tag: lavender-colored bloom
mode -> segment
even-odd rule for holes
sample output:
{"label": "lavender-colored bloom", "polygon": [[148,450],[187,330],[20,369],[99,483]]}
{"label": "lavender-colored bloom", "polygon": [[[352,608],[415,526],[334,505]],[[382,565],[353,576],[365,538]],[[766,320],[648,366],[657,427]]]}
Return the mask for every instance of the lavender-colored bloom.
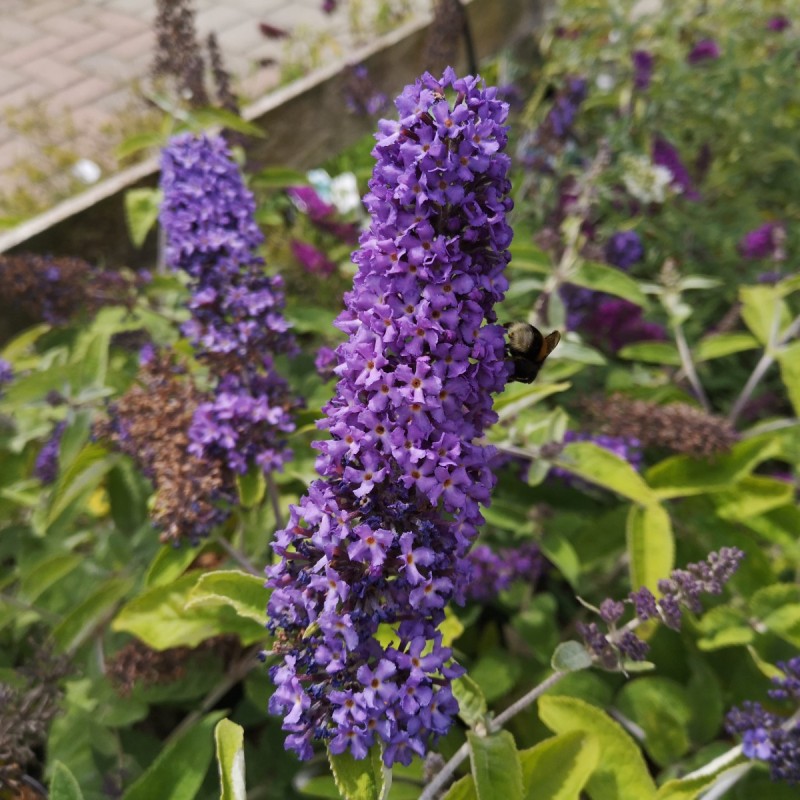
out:
{"label": "lavender-colored bloom", "polygon": [[655,61],[654,57],[649,51],[643,50],[635,50],[632,54],[632,61],[634,73],[634,86],[636,90],[644,91],[648,89],[650,85]]}
{"label": "lavender-colored bloom", "polygon": [[721,51],[717,42],[711,38],[706,38],[697,42],[687,56],[687,63],[694,65],[704,61],[715,60],[720,57]]}
{"label": "lavender-colored bloom", "polygon": [[39,452],[35,461],[33,472],[34,476],[40,480],[44,485],[51,484],[55,481],[58,474],[61,440],[67,423],[62,421],[57,424],[44,444]]}
{"label": "lavender-colored bloom", "polygon": [[621,298],[604,298],[584,318],[580,326],[589,334],[591,341],[601,348],[615,352],[628,344],[645,340],[662,341],[667,338],[666,332],[661,325],[644,320],[642,308]]}
{"label": "lavender-colored bloom", "polygon": [[[361,758],[376,741],[384,742],[384,763],[407,762],[450,728],[457,706],[448,683],[461,672],[437,631],[449,600],[462,597],[468,576],[464,558],[482,520],[479,504],[487,502],[495,479],[488,465],[495,451],[478,441],[495,418],[491,398],[507,381],[503,332],[492,309],[508,288],[504,273],[512,233],[505,217],[510,208],[505,104],[475,76],[458,79],[449,67],[440,81],[426,73],[396,99],[400,121],[381,120],[373,153],[377,162],[365,201],[372,220],[353,259],[359,268],[337,324],[350,338],[337,349],[339,383],[321,424],[331,438],[317,443],[319,479],[313,482],[273,544],[280,561],[268,569],[270,628],[284,660],[270,671],[277,688],[269,710],[283,715],[287,746],[304,759],[312,755],[311,740],[326,740],[338,751],[346,748]],[[377,638],[380,625],[391,626],[397,637],[388,647]]]}
{"label": "lavender-colored bloom", "polygon": [[290,243],[290,247],[294,256],[310,274],[326,277],[334,273],[337,267],[336,263],[331,260],[321,251],[309,243],[292,239]]}
{"label": "lavender-colored bloom", "polygon": [[773,221],[764,224],[744,235],[737,245],[740,254],[745,258],[754,260],[767,258],[774,255],[784,234],[783,222]]}
{"label": "lavender-colored bloom", "polygon": [[2,394],[3,387],[12,381],[14,376],[14,372],[10,363],[0,357],[0,397]]}
{"label": "lavender-colored bloom", "polygon": [[766,25],[767,29],[774,32],[782,32],[791,26],[791,22],[789,18],[782,14],[778,14],[769,19]]}
{"label": "lavender-colored bloom", "polygon": [[573,77],[568,80],[566,86],[558,93],[548,114],[544,126],[558,139],[565,139],[570,132],[579,108],[587,96],[588,83],[583,77]]}
{"label": "lavender-colored bloom", "polygon": [[[625,604],[631,605],[640,623],[656,618],[674,630],[680,629],[684,608],[696,613],[702,610],[700,594],[720,594],[724,586],[737,570],[744,553],[736,548],[723,548],[718,552],[712,552],[705,561],[687,565],[685,569],[676,569],[658,585],[662,596],[657,600],[649,590],[643,587],[629,595],[622,603],[607,598],[600,604],[599,615],[609,628],[609,634],[604,634],[596,623],[580,623],[576,628],[597,664],[608,669],[619,669],[625,659],[643,661],[648,653],[648,645],[636,636],[629,623],[619,627]],[[800,659],[796,667],[800,674]]]}
{"label": "lavender-colored bloom", "polygon": [[322,11],[327,14],[331,14],[337,9],[338,5],[338,0],[323,0],[322,7]]}
{"label": "lavender-colored bloom", "polygon": [[160,218],[167,235],[167,263],[189,274],[192,297],[189,304],[191,319],[182,328],[216,379],[215,400],[199,405],[190,430],[191,452],[200,457],[219,458],[236,472],[244,473],[252,462],[264,470],[277,469],[291,456],[286,447],[286,434],[294,428],[289,414],[297,402],[290,396],[287,384],[273,369],[273,354],[296,352],[296,345],[282,311],[284,303],[281,278],[268,276],[257,251],[264,238],[254,220],[255,200],[244,184],[223,138],[183,134],[172,139],[163,153],[161,185],[164,195]]}
{"label": "lavender-colored bloom", "polygon": [[516,547],[501,548],[498,552],[485,545],[476,546],[468,553],[467,560],[471,571],[469,581],[466,587],[466,596],[470,599],[486,603],[497,597],[500,592],[509,588],[515,581],[520,580],[534,586],[543,572],[544,559],[539,548],[535,543],[530,542]]}
{"label": "lavender-colored bloom", "polygon": [[326,346],[321,346],[318,351],[314,363],[316,371],[321,378],[326,381],[333,379],[335,376],[334,369],[338,362],[335,351],[331,348]]}
{"label": "lavender-colored bloom", "polygon": [[[765,710],[760,703],[746,701],[741,708],[732,708],[726,718],[726,728],[730,734],[742,734],[742,752],[746,757],[766,762],[770,768],[770,776],[773,781],[784,781],[791,784],[800,783],[800,721],[791,722],[781,715]],[[773,678],[774,689],[767,692],[773,700],[792,702],[795,709],[800,698],[800,657],[795,657],[786,662],[778,662],[777,666],[785,676]]]}
{"label": "lavender-colored bloom", "polygon": [[644,255],[644,248],[640,237],[634,230],[616,232],[607,240],[605,251],[606,260],[610,264],[626,271],[634,264],[641,260]]}
{"label": "lavender-colored bloom", "polygon": [[688,199],[696,201],[700,199],[700,195],[694,187],[692,180],[675,147],[663,137],[655,137],[652,148],[652,160],[655,165],[665,167],[672,174],[672,186],[681,191],[682,195]]}

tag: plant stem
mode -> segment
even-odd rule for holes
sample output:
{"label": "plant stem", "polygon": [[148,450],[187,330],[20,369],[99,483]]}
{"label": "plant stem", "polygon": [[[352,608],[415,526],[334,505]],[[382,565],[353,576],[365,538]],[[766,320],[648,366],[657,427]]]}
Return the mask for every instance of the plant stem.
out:
{"label": "plant stem", "polygon": [[222,536],[215,539],[219,545],[225,550],[228,555],[232,558],[249,573],[261,577],[264,575],[241,551],[236,548]]}
{"label": "plant stem", "polygon": [[711,408],[703,386],[699,379],[683,329],[679,322],[673,325],[673,330],[683,370],[697,398],[706,412],[710,412]]}
{"label": "plant stem", "polygon": [[731,424],[735,423],[756,388],[775,360],[775,350],[795,336],[800,330],[800,316],[796,317],[788,327],[782,336],[778,337],[778,330],[780,322],[780,311],[777,306],[768,343],[762,355],[733,406],[729,415],[728,419]]}
{"label": "plant stem", "polygon": [[[489,722],[488,733],[494,733],[500,730],[505,722],[528,707],[543,694],[555,685],[569,673],[561,671],[556,671]],[[428,785],[420,796],[418,800],[433,800],[469,754],[469,744],[465,742]]]}
{"label": "plant stem", "polygon": [[257,654],[260,648],[251,648],[238,660],[234,662],[217,685],[213,687],[203,700],[199,707],[186,716],[173,730],[164,742],[164,747],[176,740],[202,717],[208,711],[237,683],[257,664]]}
{"label": "plant stem", "polygon": [[266,477],[269,494],[274,513],[276,530],[280,530],[284,528],[284,524],[280,507],[280,503],[278,490],[273,478],[272,472],[269,472]]}

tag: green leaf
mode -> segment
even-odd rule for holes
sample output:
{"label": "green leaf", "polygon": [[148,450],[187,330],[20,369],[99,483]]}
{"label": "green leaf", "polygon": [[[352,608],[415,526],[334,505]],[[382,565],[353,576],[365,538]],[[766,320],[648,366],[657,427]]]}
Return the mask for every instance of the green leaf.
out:
{"label": "green leaf", "polygon": [[656,788],[639,748],[622,727],[599,709],[581,700],[562,696],[545,696],[540,698],[538,703],[540,719],[549,729],[558,734],[580,731],[596,738],[603,756],[587,783],[587,791],[594,800],[653,800]]}
{"label": "green leaf", "polygon": [[796,341],[781,349],[777,356],[782,380],[787,390],[791,404],[796,415],[800,416],[800,341]]}
{"label": "green leaf", "polygon": [[478,796],[472,775],[466,775],[454,783],[449,789],[447,793],[441,800],[478,800]]}
{"label": "green leaf", "polygon": [[525,794],[525,800],[579,800],[583,788],[599,762],[600,756],[600,747],[596,738],[580,731],[572,731],[546,740],[531,748],[520,752]]}
{"label": "green leaf", "polygon": [[247,472],[243,475],[237,473],[236,478],[237,491],[240,502],[243,507],[247,509],[253,508],[260,505],[265,495],[267,486],[266,478],[262,470],[255,465],[251,465]]}
{"label": "green leaf", "polygon": [[135,134],[125,139],[115,150],[115,154],[118,159],[122,159],[148,148],[160,148],[164,143],[164,135],[160,132],[150,132]]}
{"label": "green leaf", "polygon": [[619,350],[618,356],[625,359],[671,366],[680,366],[681,360],[677,348],[671,343],[659,341],[644,341],[627,345]]}
{"label": "green leaf", "polygon": [[213,728],[223,716],[225,712],[215,712],[208,715],[161,750],[153,763],[130,787],[123,796],[124,800],[194,800],[205,778],[212,760],[214,749]]}
{"label": "green leaf", "polygon": [[558,645],[553,655],[551,662],[552,668],[557,671],[568,672],[578,671],[590,668],[593,663],[592,659],[585,646],[579,642],[575,641],[567,641]]}
{"label": "green leaf", "polygon": [[115,606],[133,586],[133,578],[115,577],[104,582],[69,613],[53,630],[52,634],[61,649],[73,650],[80,646],[111,613]]}
{"label": "green leaf", "polygon": [[261,127],[244,119],[237,114],[226,109],[216,107],[192,110],[191,115],[193,122],[204,128],[210,128],[215,127],[224,128],[251,136],[262,138],[266,135]]}
{"label": "green leaf", "polygon": [[548,528],[541,539],[540,546],[543,554],[558,570],[565,579],[575,588],[578,584],[581,568],[580,559],[577,552],[568,538],[554,529]]}
{"label": "green leaf", "polygon": [[499,798],[506,800],[523,800],[523,786],[522,769],[514,738],[510,732],[502,730],[489,736],[480,736],[472,731],[467,731],[470,752],[471,770],[478,800],[495,800]]}
{"label": "green leaf", "polygon": [[666,578],[674,567],[675,545],[670,516],[661,504],[651,504],[646,506],[633,506],[629,509],[626,528],[626,537],[630,576],[630,585],[636,588],[645,587],[656,593],[658,580]]}
{"label": "green leaf", "polygon": [[289,304],[285,310],[285,315],[292,325],[293,331],[299,334],[308,333],[316,333],[324,336],[329,335],[333,327],[333,321],[337,315],[324,309]]}
{"label": "green leaf", "polygon": [[110,503],[111,515],[117,529],[124,534],[131,535],[141,528],[148,518],[148,510],[147,503],[151,493],[150,488],[143,477],[133,466],[129,460],[121,460],[109,471],[106,483]]}
{"label": "green leaf", "polygon": [[740,287],[739,294],[742,304],[741,315],[747,326],[761,344],[766,345],[770,340],[776,313],[780,315],[780,319],[783,324],[790,318],[787,306],[780,298],[780,291],[774,286],[763,286],[746,286]]}
{"label": "green leaf", "polygon": [[622,298],[642,307],[649,304],[643,291],[635,280],[619,269],[595,262],[582,261],[575,272],[571,273],[569,277],[569,283],[586,288],[610,294]]}
{"label": "green leaf", "polygon": [[216,753],[221,789],[220,800],[246,800],[244,737],[244,729],[240,726],[227,719],[223,719],[217,725],[214,731],[214,736],[216,747]]}
{"label": "green leaf", "polygon": [[451,682],[453,694],[459,705],[459,716],[467,726],[473,727],[478,723],[484,721],[488,710],[487,701],[479,685],[467,674]]}
{"label": "green leaf", "polygon": [[700,340],[693,350],[695,363],[699,363],[758,348],[758,341],[750,334],[739,332],[718,334],[706,337]]}
{"label": "green leaf", "polygon": [[191,592],[204,573],[190,572],[172,583],[149,588],[123,607],[112,622],[112,629],[132,633],[152,648],[158,650],[181,646],[195,647],[205,640],[221,634],[237,634],[245,645],[263,640],[267,637],[263,625],[238,615],[228,604],[185,608]]}
{"label": "green leaf", "polygon": [[50,785],[49,796],[50,800],[83,800],[83,795],[76,779],[67,767],[61,761],[56,761],[53,767],[52,778]]}
{"label": "green leaf", "polygon": [[202,554],[203,550],[196,550],[190,547],[182,547],[178,548],[167,543],[159,549],[145,576],[144,585],[147,589],[172,583],[180,577],[198,556]]}
{"label": "green leaf", "polygon": [[566,445],[558,456],[552,460],[554,464],[592,483],[615,492],[633,501],[648,505],[656,502],[656,495],[628,461],[592,442],[573,442]]}
{"label": "green leaf", "polygon": [[332,754],[328,749],[328,758],[336,785],[345,800],[380,800],[384,797],[385,781],[385,774],[379,747],[376,745],[371,748],[367,757],[361,760],[356,760],[348,750],[338,755]]}
{"label": "green leaf", "polygon": [[106,474],[120,459],[119,454],[109,454],[103,446],[97,443],[88,443],[69,466],[60,475],[53,491],[46,519],[48,526],[52,524],[66,509],[72,502],[85,492],[89,492],[98,486]]}
{"label": "green leaf", "polygon": [[525,409],[535,405],[548,396],[568,390],[572,386],[568,381],[559,383],[551,383],[531,384],[511,383],[507,385],[502,394],[496,398],[493,409],[497,412],[500,422],[515,418]]}
{"label": "green leaf", "polygon": [[728,454],[718,456],[712,461],[705,459],[697,459],[681,455],[668,458],[653,466],[646,474],[647,480],[659,498],[664,499],[729,490],[731,486],[746,476],[760,463],[775,456],[780,452],[781,444],[777,438],[767,434],[737,442]]}
{"label": "green leaf", "polygon": [[269,593],[264,587],[264,578],[236,570],[203,573],[190,593],[186,605],[187,609],[225,605],[231,606],[242,617],[250,619],[262,625],[266,624],[266,609]]}
{"label": "green leaf", "polygon": [[157,188],[136,188],[127,190],[124,196],[125,216],[129,234],[132,242],[136,248],[141,248],[148,234],[152,230],[158,219],[161,204],[163,200],[163,193]]}
{"label": "green leaf", "polygon": [[792,504],[794,496],[794,487],[789,483],[780,480],[757,475],[748,475],[728,491],[719,493],[714,496],[718,515],[722,518],[736,522],[766,513],[774,509]]}
{"label": "green leaf", "polygon": [[693,778],[689,778],[670,780],[663,784],[659,789],[656,796],[656,800],[696,800],[715,782],[717,778],[716,774]]}
{"label": "green leaf", "polygon": [[43,323],[30,327],[9,340],[0,352],[0,357],[11,362],[22,356],[46,333],[51,330],[51,326]]}
{"label": "green leaf", "polygon": [[491,649],[484,653],[470,669],[470,676],[478,684],[486,699],[490,703],[502,697],[514,687],[521,673],[521,666],[519,662],[513,655],[498,647]]}
{"label": "green leaf", "polygon": [[288,167],[276,166],[272,166],[259,171],[252,178],[250,182],[251,186],[263,189],[280,189],[292,186],[301,186],[308,185],[308,181],[304,173]]}
{"label": "green leaf", "polygon": [[616,701],[622,713],[640,727],[645,733],[645,748],[652,759],[663,768],[687,754],[691,746],[689,728],[692,712],[686,690],[674,681],[658,676],[649,676],[635,679],[625,684],[620,691]]}
{"label": "green leaf", "polygon": [[716,650],[726,647],[751,644],[755,637],[755,633],[746,614],[729,606],[718,606],[708,611],[698,623],[698,630],[702,634],[697,643],[700,650],[707,652]]}
{"label": "green leaf", "polygon": [[42,594],[53,585],[68,574],[84,561],[84,557],[73,553],[62,553],[47,558],[39,562],[31,569],[22,574],[20,586],[20,598],[32,603]]}

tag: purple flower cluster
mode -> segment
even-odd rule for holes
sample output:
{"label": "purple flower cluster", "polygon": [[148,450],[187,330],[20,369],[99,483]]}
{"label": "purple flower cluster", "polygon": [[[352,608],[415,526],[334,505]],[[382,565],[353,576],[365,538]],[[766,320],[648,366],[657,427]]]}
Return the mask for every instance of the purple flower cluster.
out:
{"label": "purple flower cluster", "polygon": [[752,260],[757,260],[775,256],[785,235],[783,223],[779,221],[772,221],[764,224],[744,235],[738,243],[737,247],[742,257]]}
{"label": "purple flower cluster", "polygon": [[518,546],[503,548],[497,551],[486,545],[475,546],[468,554],[467,560],[471,569],[469,581],[466,587],[466,595],[468,599],[483,602],[492,601],[500,592],[509,588],[515,581],[520,580],[532,585],[538,581],[544,568],[545,561],[538,546],[531,541]]}
{"label": "purple flower cluster", "polygon": [[283,313],[282,279],[268,276],[257,251],[264,238],[254,220],[255,200],[245,186],[223,138],[183,134],[172,139],[162,155],[161,189],[165,192],[160,217],[167,236],[167,263],[189,274],[192,297],[189,305],[192,317],[183,329],[216,380],[215,399],[199,406],[190,430],[191,452],[201,458],[219,458],[236,472],[245,472],[252,461],[265,470],[279,468],[290,456],[284,436],[295,428],[290,413],[295,404],[284,380],[274,372],[273,354],[295,352],[296,346]]}
{"label": "purple flower cluster", "polygon": [[591,308],[581,321],[581,327],[585,330],[593,344],[608,352],[616,352],[628,344],[641,341],[664,341],[667,337],[666,331],[660,324],[647,321],[643,317],[642,308],[626,300],[613,297],[606,297]]}
{"label": "purple flower cluster", "polygon": [[773,32],[781,32],[787,29],[791,26],[791,20],[786,16],[782,14],[779,14],[772,17],[768,20],[766,25],[767,29]]}
{"label": "purple flower cluster", "polygon": [[[763,761],[769,764],[772,781],[784,781],[792,784],[800,782],[800,722],[795,717],[792,723],[784,716],[765,710],[759,702],[745,702],[742,708],[733,708],[726,717],[726,728],[730,734],[742,734],[742,751],[746,757]],[[773,678],[774,688],[767,693],[773,700],[792,701],[795,709],[800,702],[800,655],[785,662],[778,662],[777,666],[785,675],[781,678]]]}
{"label": "purple flower cluster", "polygon": [[605,256],[608,263],[626,271],[643,258],[644,254],[644,248],[640,236],[633,230],[615,232],[609,237],[605,249]]}
{"label": "purple flower cluster", "polygon": [[720,48],[717,42],[711,38],[706,38],[697,42],[687,56],[687,63],[694,65],[706,61],[715,60],[719,58],[721,54]]}
{"label": "purple flower cluster", "polygon": [[652,80],[652,75],[655,61],[654,57],[649,51],[643,50],[635,50],[632,54],[632,61],[634,73],[634,88],[641,91],[646,91],[649,87]]}
{"label": "purple flower cluster", "polygon": [[[685,569],[674,569],[669,578],[658,581],[658,589],[662,596],[658,599],[645,587],[630,593],[626,601],[604,600],[596,611],[609,630],[606,635],[596,623],[578,623],[577,630],[599,665],[609,669],[617,669],[624,659],[643,661],[648,653],[648,645],[633,632],[638,623],[653,619],[659,620],[674,630],[680,630],[684,607],[696,614],[702,611],[701,594],[719,595],[736,570],[745,554],[736,548],[728,547],[710,553],[705,561],[688,564]],[[619,625],[627,604],[633,607],[635,619],[620,627]]]}
{"label": "purple flower cluster", "polygon": [[[574,442],[591,442],[629,462],[637,471],[641,470],[643,462],[640,444],[638,440],[629,438],[579,432],[569,430],[564,435],[563,444],[568,444]],[[577,487],[584,487],[588,485],[582,480],[577,478],[569,471],[557,466],[552,466],[547,477],[560,479],[570,485]]]}
{"label": "purple flower cluster", "polygon": [[545,128],[557,139],[563,140],[570,134],[574,121],[580,106],[586,98],[588,86],[587,81],[581,77],[573,77],[568,80],[566,86],[557,95],[544,123]]}
{"label": "purple flower cluster", "polygon": [[336,219],[336,207],[322,199],[313,187],[307,186],[296,186],[287,188],[287,194],[297,209],[302,213],[306,214],[312,223],[321,230],[331,234],[348,243],[355,243],[358,239],[358,229],[356,224],[351,222],[343,222]]}
{"label": "purple flower cluster", "polygon": [[652,160],[654,165],[665,167],[672,174],[672,186],[679,190],[685,198],[695,201],[700,200],[700,195],[695,188],[692,180],[686,167],[680,157],[678,150],[664,137],[658,136],[654,141],[652,147]]}
{"label": "purple flower cluster", "polygon": [[315,368],[319,376],[325,381],[332,380],[335,376],[334,369],[338,363],[335,351],[331,348],[326,346],[321,346],[318,351],[314,361]]}
{"label": "purple flower cluster", "polygon": [[67,423],[62,421],[57,424],[37,455],[34,465],[33,473],[44,485],[51,484],[55,481],[58,474],[61,440]]}
{"label": "purple flower cluster", "polygon": [[14,373],[12,365],[4,359],[0,358],[0,397],[2,394],[3,387],[12,381],[14,376]]}
{"label": "purple flower cluster", "polygon": [[463,599],[468,572],[465,556],[481,522],[480,504],[488,502],[495,479],[488,465],[494,450],[478,441],[495,418],[490,394],[502,389],[510,371],[504,360],[504,336],[492,308],[508,288],[504,274],[512,232],[505,218],[512,205],[505,148],[507,106],[476,77],[457,78],[450,67],[439,81],[427,72],[396,99],[400,121],[381,120],[373,153],[377,161],[365,201],[372,220],[353,259],[359,268],[337,324],[350,338],[337,349],[339,381],[322,425],[331,438],[317,443],[319,479],[313,482],[273,544],[280,561],[268,569],[270,628],[284,660],[270,671],[277,688],[270,702],[270,712],[283,715],[287,746],[305,760],[312,755],[312,740],[325,740],[331,752],[363,758],[374,742],[384,743],[384,764],[407,763],[449,729],[458,708],[449,681],[462,673],[437,630],[450,599]]}
{"label": "purple flower cluster", "polygon": [[311,244],[297,240],[291,239],[290,246],[293,255],[308,273],[324,277],[328,276],[334,273],[337,267],[336,263],[331,260],[320,250]]}

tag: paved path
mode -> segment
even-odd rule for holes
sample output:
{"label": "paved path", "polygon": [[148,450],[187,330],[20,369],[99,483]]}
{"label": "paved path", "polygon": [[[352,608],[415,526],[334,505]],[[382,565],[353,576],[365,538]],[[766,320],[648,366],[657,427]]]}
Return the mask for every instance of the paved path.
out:
{"label": "paved path", "polygon": [[[50,148],[50,159],[40,163],[55,182],[58,176],[51,173],[77,156],[91,159],[111,169],[113,148],[141,122],[144,106],[135,94],[134,83],[146,76],[153,55],[155,0],[0,0],[0,194],[6,194],[21,178],[22,168],[35,166],[37,149]],[[245,100],[251,100],[276,86],[280,79],[280,62],[287,63],[290,47],[300,54],[316,43],[320,60],[340,56],[356,43],[359,34],[350,28],[346,7],[329,16],[321,10],[322,0],[193,0],[200,40],[213,30],[218,36],[227,68],[235,77],[236,89]],[[259,21],[295,32],[294,40],[269,40],[259,32]],[[360,0],[367,19],[372,19],[379,4],[378,0]],[[428,8],[429,0],[410,0],[409,6],[418,9]],[[259,66],[264,59],[275,59],[279,64]]]}

